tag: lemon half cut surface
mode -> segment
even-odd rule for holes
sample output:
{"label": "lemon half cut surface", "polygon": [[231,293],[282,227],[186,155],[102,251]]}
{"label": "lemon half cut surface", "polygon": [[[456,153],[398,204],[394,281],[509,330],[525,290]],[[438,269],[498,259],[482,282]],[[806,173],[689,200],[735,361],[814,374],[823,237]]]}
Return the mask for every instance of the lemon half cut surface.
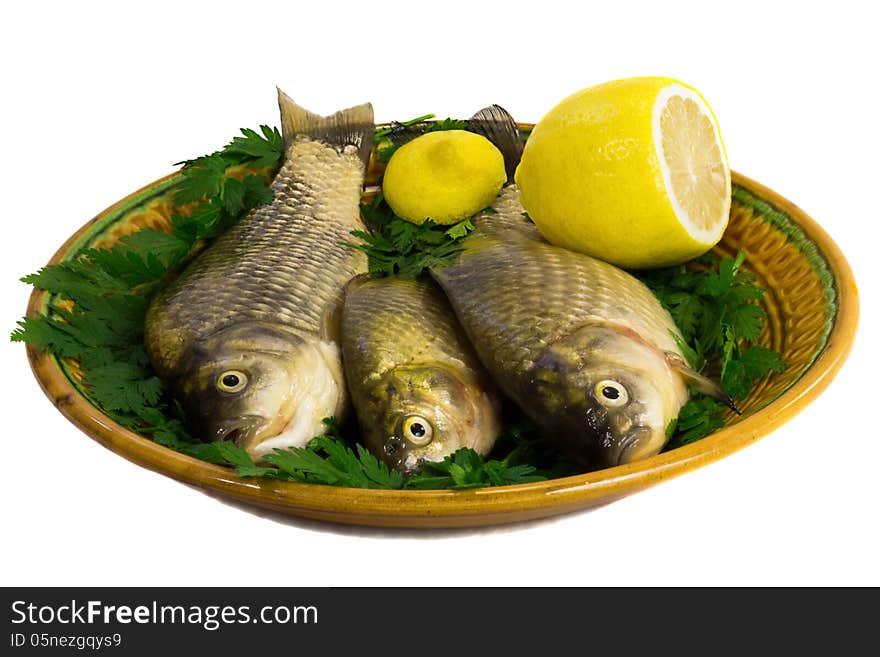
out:
{"label": "lemon half cut surface", "polygon": [[547,241],[629,268],[653,268],[681,263],[705,253],[720,240],[728,221],[731,201],[730,170],[717,122],[706,100],[693,88],[672,78],[642,77],[614,81],[579,91],[560,102],[535,127],[527,143],[516,176],[525,209]]}

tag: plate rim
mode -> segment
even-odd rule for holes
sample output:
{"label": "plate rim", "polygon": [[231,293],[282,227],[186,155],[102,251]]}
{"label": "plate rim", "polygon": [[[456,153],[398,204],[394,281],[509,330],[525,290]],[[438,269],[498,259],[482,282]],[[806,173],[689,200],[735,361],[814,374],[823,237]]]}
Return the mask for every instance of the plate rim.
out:
{"label": "plate rim", "polygon": [[[119,425],[99,411],[74,388],[56,357],[27,345],[29,364],[43,391],[63,415],[89,437],[128,460],[157,473],[248,504],[288,515],[348,524],[389,527],[445,528],[502,524],[556,515],[609,503],[727,456],[766,436],[801,411],[828,386],[848,356],[854,341],[859,315],[858,292],[853,273],[843,253],[827,232],[798,206],[771,189],[733,170],[731,180],[792,219],[817,247],[830,270],[837,294],[837,314],[823,350],[792,386],[757,412],[700,440],[631,464],[540,482],[465,490],[398,490],[362,489],[239,477],[226,467],[211,464],[166,448]],[[58,264],[92,226],[120,206],[177,175],[175,171],[131,193],[99,213],[67,239],[46,264]],[[30,296],[26,315],[33,316],[44,306],[47,292],[36,288]]]}

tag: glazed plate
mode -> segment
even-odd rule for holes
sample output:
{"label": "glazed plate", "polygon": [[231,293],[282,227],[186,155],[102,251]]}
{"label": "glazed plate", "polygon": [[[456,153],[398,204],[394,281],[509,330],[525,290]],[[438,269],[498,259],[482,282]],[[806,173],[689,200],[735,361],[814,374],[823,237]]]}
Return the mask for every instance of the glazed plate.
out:
{"label": "glazed plate", "polygon": [[[742,416],[728,418],[729,424],[706,438],[638,462],[574,476],[527,484],[459,491],[366,490],[237,477],[232,470],[198,460],[159,445],[118,425],[93,405],[78,382],[77,366],[28,347],[28,355],[37,380],[58,409],[88,436],[127,459],[162,474],[233,499],[289,515],[357,525],[436,528],[501,524],[561,514],[603,505],[719,459],[767,435],[815,399],[825,389],[849,353],[857,323],[859,298],[848,262],[828,235],[798,207],[760,184],[734,172],[731,222],[716,251],[727,256],[745,250],[747,268],[757,276],[757,283],[767,290],[764,306],[768,317],[759,343],[779,351],[790,366],[785,372],[772,374],[759,381],[741,407]],[[84,249],[110,244],[123,235],[147,227],[170,226],[171,192],[179,174],[172,174],[126,197],[91,220],[66,241],[49,262],[55,263],[74,258]],[[51,295],[36,289],[29,300],[28,315],[43,313],[55,302]]]}

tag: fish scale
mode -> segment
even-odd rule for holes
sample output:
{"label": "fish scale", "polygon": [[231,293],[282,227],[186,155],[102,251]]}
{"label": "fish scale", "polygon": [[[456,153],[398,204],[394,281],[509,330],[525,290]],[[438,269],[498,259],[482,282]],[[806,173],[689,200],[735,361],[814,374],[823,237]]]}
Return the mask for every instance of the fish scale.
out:
{"label": "fish scale", "polygon": [[[635,279],[598,260],[583,258],[534,240],[501,241],[495,236],[486,234],[466,247],[457,264],[437,271],[435,275],[462,314],[474,318],[470,331],[481,334],[492,347],[484,349],[487,360],[508,363],[517,371],[526,372],[544,347],[589,322],[612,323],[630,327],[660,348],[679,353],[670,333],[679,334],[674,324],[664,313],[650,291]],[[511,281],[510,286],[496,287],[493,281]],[[476,229],[483,231],[479,221]]]}
{"label": "fish scale", "polygon": [[550,437],[585,467],[594,468],[620,464],[658,452],[666,441],[668,427],[687,398],[687,383],[705,378],[687,368],[674,336],[681,337],[671,317],[645,285],[628,273],[603,261],[548,244],[531,224],[518,201],[518,190],[512,185],[504,189],[491,210],[474,217],[475,231],[462,241],[462,252],[452,264],[430,270],[444,291],[483,364],[504,392]]}
{"label": "fish scale", "polygon": [[427,356],[433,361],[459,365],[469,349],[463,334],[451,314],[451,309],[440,291],[430,284],[410,279],[396,278],[385,281],[364,282],[357,286],[357,293],[350,294],[344,310],[343,341],[344,351],[350,363],[346,370],[355,375],[350,384],[358,384],[362,381],[380,379],[390,368],[424,360]]}
{"label": "fish scale", "polygon": [[[483,212],[475,218],[476,234],[464,241],[464,251],[455,265],[435,270],[433,274],[447,292],[457,310],[474,321],[466,324],[470,334],[480,332],[480,341],[491,345],[480,350],[489,362],[506,363],[521,374],[530,368],[536,356],[548,345],[588,322],[606,322],[629,327],[660,349],[680,353],[672,334],[680,335],[673,321],[646,286],[629,274],[605,262],[550,245],[543,240],[522,212],[517,188],[512,185],[504,189],[491,212]],[[497,281],[507,281],[500,287]]]}
{"label": "fish scale", "polygon": [[[376,279],[358,277],[347,286],[342,316],[342,348],[347,382],[368,448],[390,467],[409,473],[423,460],[440,461],[462,446],[487,454],[501,429],[497,393],[457,321],[443,293],[433,281],[391,277]],[[432,428],[428,444],[414,446],[407,440],[401,424],[405,417],[417,417]]]}
{"label": "fish scale", "polygon": [[182,408],[190,433],[201,440],[232,440],[258,462],[279,449],[303,446],[324,430],[323,419],[332,416],[343,421],[349,405],[342,367],[338,324],[344,284],[367,269],[367,255],[344,245],[353,229],[363,229],[359,205],[375,127],[372,106],[366,103],[323,117],[307,111],[278,90],[285,158],[272,184],[273,201],[256,208],[207,247],[149,304],[143,337],[152,365]]}
{"label": "fish scale", "polygon": [[363,229],[358,210],[364,166],[353,151],[342,153],[318,141],[301,138],[288,149],[287,158],[272,185],[274,197],[273,203],[257,208],[208,247],[154,303],[148,323],[148,336],[171,333],[184,334],[172,350],[155,348],[157,369],[172,371],[188,345],[228,325],[243,321],[277,322],[299,332],[318,333],[326,307],[340,300],[343,283],[367,268],[365,254],[339,244],[350,238],[350,230]]}

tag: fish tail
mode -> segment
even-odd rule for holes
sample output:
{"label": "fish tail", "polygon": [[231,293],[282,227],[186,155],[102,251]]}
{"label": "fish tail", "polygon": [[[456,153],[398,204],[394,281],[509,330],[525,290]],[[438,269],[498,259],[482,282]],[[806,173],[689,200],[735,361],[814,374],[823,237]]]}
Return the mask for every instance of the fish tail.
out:
{"label": "fish tail", "polygon": [[505,167],[508,183],[513,182],[514,173],[520,161],[523,150],[523,140],[520,134],[518,126],[510,113],[499,105],[493,104],[478,111],[468,121],[468,130],[485,137],[497,147],[504,157]]}
{"label": "fish tail", "polygon": [[296,135],[306,135],[310,137],[341,148],[352,145],[358,149],[358,153],[365,166],[368,164],[373,144],[374,124],[374,114],[372,104],[366,103],[339,111],[326,117],[315,114],[299,106],[283,90],[278,89],[278,97],[285,147],[289,146]]}

